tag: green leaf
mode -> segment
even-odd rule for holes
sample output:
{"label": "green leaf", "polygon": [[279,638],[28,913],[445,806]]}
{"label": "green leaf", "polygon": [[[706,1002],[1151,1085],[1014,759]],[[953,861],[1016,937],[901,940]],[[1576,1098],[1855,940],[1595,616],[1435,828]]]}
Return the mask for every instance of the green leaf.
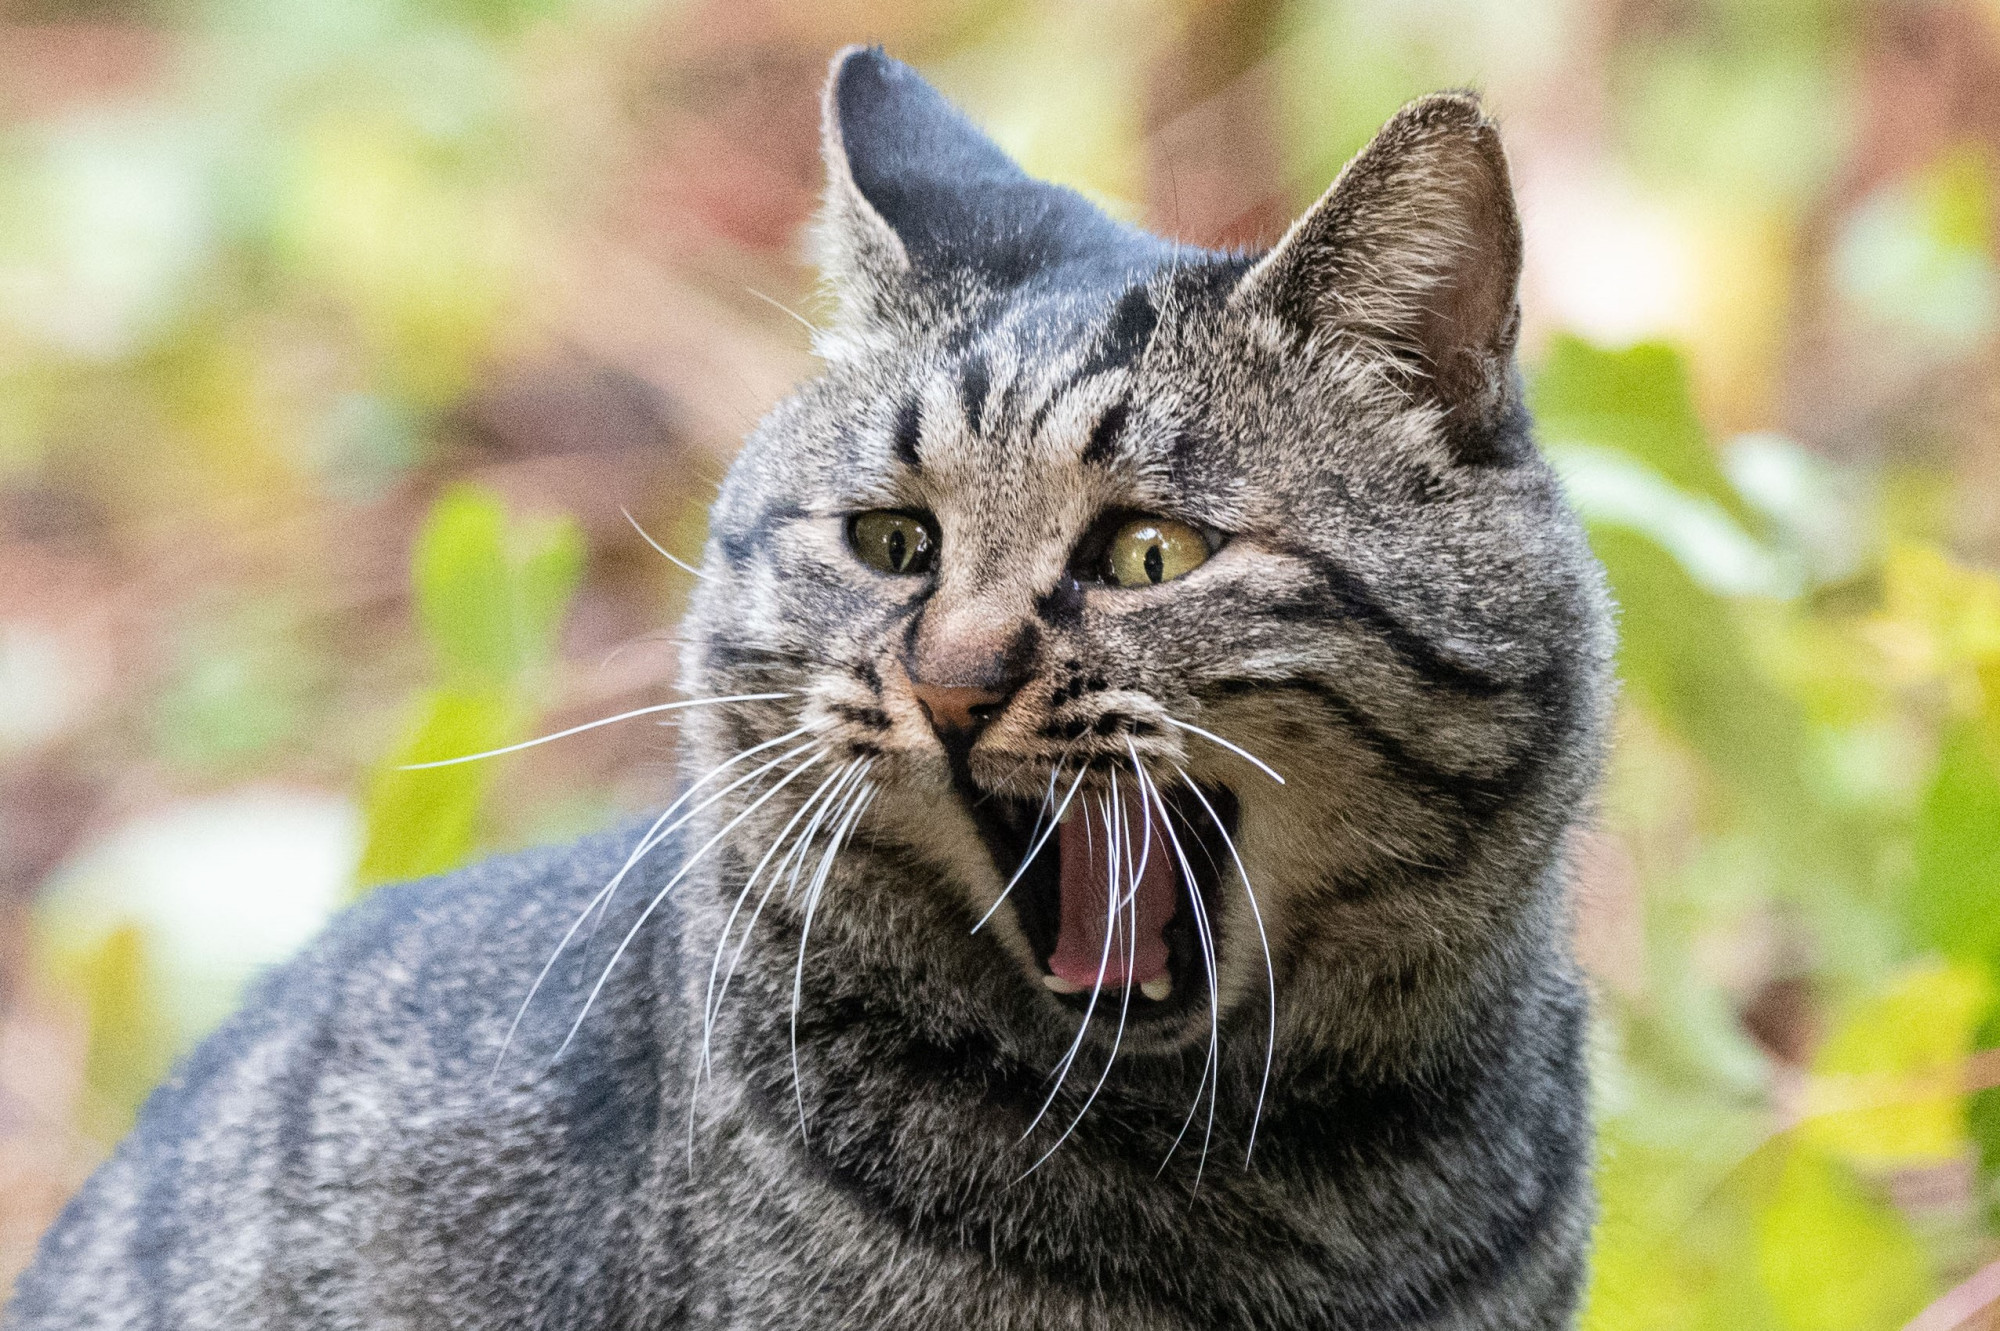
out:
{"label": "green leaf", "polygon": [[1915,874],[1905,913],[1914,939],[1947,957],[2000,968],[2000,766],[1984,728],[1976,722],[1961,722],[1946,732],[1936,772],[1920,804],[1914,837]]}
{"label": "green leaf", "polygon": [[1588,444],[1552,443],[1545,451],[1561,477],[1566,497],[1592,527],[1614,525],[1640,532],[1669,552],[1706,590],[1729,597],[1759,595],[1785,599],[1798,592],[1798,575],[1713,501],[1677,488],[1658,472],[1624,452]]}
{"label": "green leaf", "polygon": [[425,634],[435,650],[446,677],[461,684],[495,686],[509,681],[518,669],[522,654],[517,636],[511,570],[505,546],[505,518],[497,498],[467,487],[452,490],[438,500],[417,539],[413,570],[417,606]]}
{"label": "green leaf", "polygon": [[1621,526],[1592,527],[1592,545],[1605,567],[1619,609],[1620,672],[1629,687],[1651,711],[1714,764],[1744,798],[1744,809],[1781,819],[1793,818],[1806,802],[1803,778],[1804,730],[1797,708],[1757,671],[1724,601],[1695,583],[1679,562],[1649,538]]}
{"label": "green leaf", "polygon": [[1779,1331],[1748,1256],[1753,1250],[1751,1209],[1745,1197],[1760,1171],[1756,1154],[1717,1179],[1697,1152],[1638,1144],[1612,1122],[1602,1131],[1597,1181],[1601,1202],[1600,1220],[1593,1238],[1592,1280],[1580,1331]]}
{"label": "green leaf", "polygon": [[1861,1165],[1886,1166],[1935,1163],[1958,1157],[1966,1146],[1967,1126],[1958,1070],[1973,1050],[1974,1035],[1994,996],[1991,982],[1983,965],[1928,962],[1906,969],[1883,990],[1850,1008],[1814,1057],[1802,1134],[1816,1145]]}
{"label": "green leaf", "polygon": [[476,847],[479,811],[495,770],[488,762],[469,762],[420,770],[402,770],[404,765],[464,757],[502,747],[514,738],[519,710],[503,691],[469,692],[446,690],[429,695],[408,739],[372,778],[366,800],[367,839],[357,877],[360,891],[382,883],[442,872],[465,862]]}
{"label": "green leaf", "polygon": [[88,1041],[83,1072],[93,1130],[112,1141],[128,1130],[146,1096],[167,1072],[177,1044],[159,1012],[143,927],[131,922],[109,932],[93,949],[77,959],[69,977],[84,1000],[88,1014]]}
{"label": "green leaf", "polygon": [[[1989,1228],[2000,1231],[2000,1087],[1991,1087],[1972,1095],[1967,1102],[1967,1128],[1976,1148],[1986,1218]],[[2000,1006],[1994,1006],[1976,1035],[1975,1044],[1981,1049],[2000,1049]],[[1996,978],[1989,971],[1989,980]]]}
{"label": "green leaf", "polygon": [[1713,502],[1754,532],[1758,526],[1755,516],[1726,478],[1695,410],[1684,360],[1674,348],[1663,343],[1642,343],[1622,351],[1603,350],[1572,334],[1555,337],[1533,377],[1530,396],[1541,438],[1551,444],[1589,445],[1621,451],[1649,465],[1680,490]]}
{"label": "green leaf", "polygon": [[585,572],[586,549],[581,530],[574,521],[566,519],[538,521],[525,527],[517,543],[521,550],[515,582],[521,647],[528,663],[538,666],[553,658],[562,617]]}
{"label": "green leaf", "polygon": [[415,545],[413,572],[419,617],[439,663],[442,687],[430,694],[403,744],[372,780],[366,804],[368,837],[359,874],[361,887],[448,870],[466,861],[477,848],[479,813],[494,772],[479,761],[408,772],[403,766],[487,753],[520,739],[519,727],[530,710],[538,675],[555,655],[561,618],[583,575],[586,545],[573,519],[547,519],[510,525],[496,495],[461,486],[439,498]]}
{"label": "green leaf", "polygon": [[1829,1156],[1801,1144],[1788,1155],[1773,1192],[1757,1217],[1755,1257],[1764,1287],[1788,1331],[1892,1331],[1921,1309],[1933,1293],[1934,1281],[1921,1245],[1898,1213],[1869,1194],[1856,1177]]}
{"label": "green leaf", "polygon": [[459,487],[441,496],[419,536],[414,556],[414,582],[420,618],[449,684],[477,689],[518,684],[523,674],[541,668],[553,657],[560,620],[584,572],[585,547],[581,531],[570,518],[522,522],[510,530],[498,497],[471,487]]}

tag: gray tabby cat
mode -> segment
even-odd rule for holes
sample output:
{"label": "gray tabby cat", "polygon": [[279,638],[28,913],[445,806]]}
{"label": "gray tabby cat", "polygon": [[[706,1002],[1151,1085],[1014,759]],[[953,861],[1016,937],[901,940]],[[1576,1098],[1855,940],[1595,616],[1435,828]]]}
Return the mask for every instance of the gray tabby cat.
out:
{"label": "gray tabby cat", "polygon": [[13,1328],[1554,1328],[1572,1324],[1592,1219],[1582,991],[1570,951],[1563,860],[1601,764],[1612,647],[1601,577],[1530,436],[1514,360],[1520,237],[1497,133],[1470,96],[1432,96],[1405,108],[1268,254],[1219,254],[1169,243],[1113,222],[1071,191],[1032,181],[909,69],[872,49],[838,56],[825,98],[826,203],[817,234],[839,312],[821,347],[827,368],[756,429],[722,490],[684,642],[689,694],[731,700],[684,710],[685,794],[652,828],[377,893],[262,987],[147,1105],[137,1129],[53,1228],[11,1307]]}

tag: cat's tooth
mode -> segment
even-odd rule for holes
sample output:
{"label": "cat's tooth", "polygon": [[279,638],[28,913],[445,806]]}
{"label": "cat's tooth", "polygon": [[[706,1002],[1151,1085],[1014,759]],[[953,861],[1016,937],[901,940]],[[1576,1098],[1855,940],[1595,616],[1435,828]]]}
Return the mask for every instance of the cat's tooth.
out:
{"label": "cat's tooth", "polygon": [[1157,1002],[1165,1001],[1172,993],[1172,982],[1170,976],[1162,976],[1143,983],[1140,987],[1141,993],[1150,1000]]}
{"label": "cat's tooth", "polygon": [[1074,983],[1053,974],[1045,974],[1042,978],[1043,984],[1051,991],[1060,994],[1072,994],[1082,992],[1085,986]]}

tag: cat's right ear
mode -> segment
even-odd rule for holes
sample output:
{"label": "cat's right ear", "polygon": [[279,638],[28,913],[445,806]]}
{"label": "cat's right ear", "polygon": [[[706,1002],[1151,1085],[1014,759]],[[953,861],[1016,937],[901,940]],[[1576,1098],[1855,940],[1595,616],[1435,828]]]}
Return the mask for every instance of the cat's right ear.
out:
{"label": "cat's right ear", "polygon": [[835,55],[823,96],[822,145],[827,177],[825,196],[813,233],[815,256],[835,298],[834,326],[819,344],[823,353],[838,356],[858,347],[895,344],[960,312],[983,293],[1006,291],[1071,263],[1118,252],[1133,237],[1075,192],[1033,179],[911,68],[876,47],[854,47]]}
{"label": "cat's right ear", "polygon": [[1403,108],[1347,167],[1323,197],[1245,277],[1232,298],[1239,306],[1275,317],[1321,348],[1349,346],[1397,369],[1394,378],[1411,397],[1439,409],[1443,435],[1466,461],[1497,461],[1519,442],[1505,427],[1519,407],[1514,355],[1520,322],[1518,294],[1522,257],[1521,234],[1505,159],[1496,128],[1473,95],[1458,93],[1428,96]]}

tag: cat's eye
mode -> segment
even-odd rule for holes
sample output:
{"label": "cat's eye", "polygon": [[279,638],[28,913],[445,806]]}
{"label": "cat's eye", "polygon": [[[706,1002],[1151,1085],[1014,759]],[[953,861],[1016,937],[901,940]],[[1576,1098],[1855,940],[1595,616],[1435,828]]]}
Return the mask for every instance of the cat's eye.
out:
{"label": "cat's eye", "polygon": [[937,540],[929,524],[919,517],[908,513],[892,511],[871,511],[856,515],[849,522],[849,541],[857,556],[865,563],[883,572],[901,575],[920,575],[929,572],[935,556]]}
{"label": "cat's eye", "polygon": [[1127,587],[1157,584],[1179,578],[1206,561],[1210,553],[1209,544],[1197,529],[1171,519],[1143,517],[1127,520],[1116,529],[1105,549],[1105,578],[1114,586]]}

